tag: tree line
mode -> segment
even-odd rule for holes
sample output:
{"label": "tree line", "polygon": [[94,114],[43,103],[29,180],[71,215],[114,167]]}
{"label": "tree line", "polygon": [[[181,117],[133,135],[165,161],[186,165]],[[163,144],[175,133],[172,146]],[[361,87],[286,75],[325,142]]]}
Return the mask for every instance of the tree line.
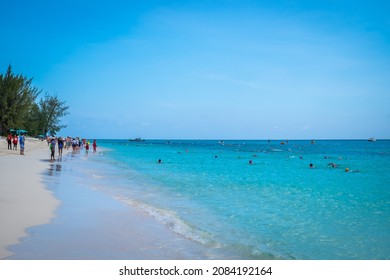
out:
{"label": "tree line", "polygon": [[46,93],[37,101],[38,95],[39,97],[43,91],[32,85],[32,80],[21,74],[14,74],[10,64],[5,74],[0,73],[0,133],[3,135],[7,134],[11,129],[22,129],[27,130],[29,135],[33,136],[44,135],[56,135],[58,131],[67,126],[61,123],[61,118],[68,114],[69,106],[66,106],[66,102],[61,100],[56,96]]}

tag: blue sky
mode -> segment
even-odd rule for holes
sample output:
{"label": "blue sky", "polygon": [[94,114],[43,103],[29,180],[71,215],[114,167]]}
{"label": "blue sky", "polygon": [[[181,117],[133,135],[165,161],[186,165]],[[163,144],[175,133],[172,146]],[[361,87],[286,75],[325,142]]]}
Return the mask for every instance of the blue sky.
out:
{"label": "blue sky", "polygon": [[2,11],[1,24],[0,65],[3,73],[11,63],[15,73],[21,73],[33,78],[34,84],[45,92],[56,95],[70,106],[70,113],[63,121],[69,126],[59,134],[95,138],[227,139],[269,139],[390,138],[390,18],[388,14],[390,6],[387,1],[134,1],[3,1],[0,5]]}

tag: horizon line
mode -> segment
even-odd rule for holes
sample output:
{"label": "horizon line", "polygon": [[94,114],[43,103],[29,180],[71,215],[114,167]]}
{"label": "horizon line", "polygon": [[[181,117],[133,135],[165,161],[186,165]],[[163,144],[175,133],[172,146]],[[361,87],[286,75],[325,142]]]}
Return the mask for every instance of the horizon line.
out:
{"label": "horizon line", "polygon": [[[250,138],[252,139],[226,138],[140,138],[141,141],[151,141],[155,140],[164,141],[176,141],[180,140],[205,141],[337,141],[367,141],[371,138],[299,138],[301,139],[295,138],[288,139],[282,138],[268,138],[258,139]],[[133,141],[137,138],[93,138],[99,140],[124,140]],[[373,138],[377,141],[386,141],[390,140],[390,138]]]}

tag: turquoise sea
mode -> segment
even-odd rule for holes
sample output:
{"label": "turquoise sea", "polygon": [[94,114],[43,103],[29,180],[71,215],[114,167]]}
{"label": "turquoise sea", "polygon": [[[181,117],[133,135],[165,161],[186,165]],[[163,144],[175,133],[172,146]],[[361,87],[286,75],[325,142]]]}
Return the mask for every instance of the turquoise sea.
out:
{"label": "turquoise sea", "polygon": [[[390,259],[390,140],[380,140],[375,142],[338,140],[330,141],[289,141],[283,145],[278,140],[268,141],[238,140],[234,141],[200,140],[149,140],[142,142],[134,142],[127,140],[98,140],[99,156],[89,156],[88,165],[91,175],[98,179],[95,187],[129,205],[143,210],[177,234],[218,252],[217,258],[262,259]],[[335,168],[329,167],[329,163],[338,164]],[[308,168],[311,162],[315,168]],[[351,172],[344,172],[347,167]]]}
{"label": "turquoise sea", "polygon": [[375,142],[338,140],[330,141],[283,141],[258,141],[238,140],[234,141],[202,140],[147,140],[143,142],[135,142],[127,140],[98,140],[98,152],[86,154],[83,149],[78,155],[66,150],[62,160],[48,164],[48,170],[42,175],[45,184],[61,202],[55,217],[50,223],[28,229],[28,234],[21,243],[10,247],[14,254],[10,259],[298,259],[337,259],[390,259],[390,140],[379,140]]}

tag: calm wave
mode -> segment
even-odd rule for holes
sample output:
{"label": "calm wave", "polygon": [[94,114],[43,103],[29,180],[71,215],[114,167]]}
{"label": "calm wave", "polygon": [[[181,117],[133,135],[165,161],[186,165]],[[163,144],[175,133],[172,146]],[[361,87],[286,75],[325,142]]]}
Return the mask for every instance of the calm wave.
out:
{"label": "calm wave", "polygon": [[[227,258],[234,256],[244,259],[261,258],[302,259],[390,259],[390,141],[316,141],[315,145],[307,141],[290,141],[282,146],[279,141],[162,141],[131,142],[127,140],[99,140],[99,147],[104,149],[103,156],[89,156],[90,171],[100,189],[133,206],[144,210],[173,231],[193,241],[224,252]],[[345,168],[359,172],[345,172]],[[315,168],[308,168],[311,162]],[[334,169],[330,163],[337,164]]]}

